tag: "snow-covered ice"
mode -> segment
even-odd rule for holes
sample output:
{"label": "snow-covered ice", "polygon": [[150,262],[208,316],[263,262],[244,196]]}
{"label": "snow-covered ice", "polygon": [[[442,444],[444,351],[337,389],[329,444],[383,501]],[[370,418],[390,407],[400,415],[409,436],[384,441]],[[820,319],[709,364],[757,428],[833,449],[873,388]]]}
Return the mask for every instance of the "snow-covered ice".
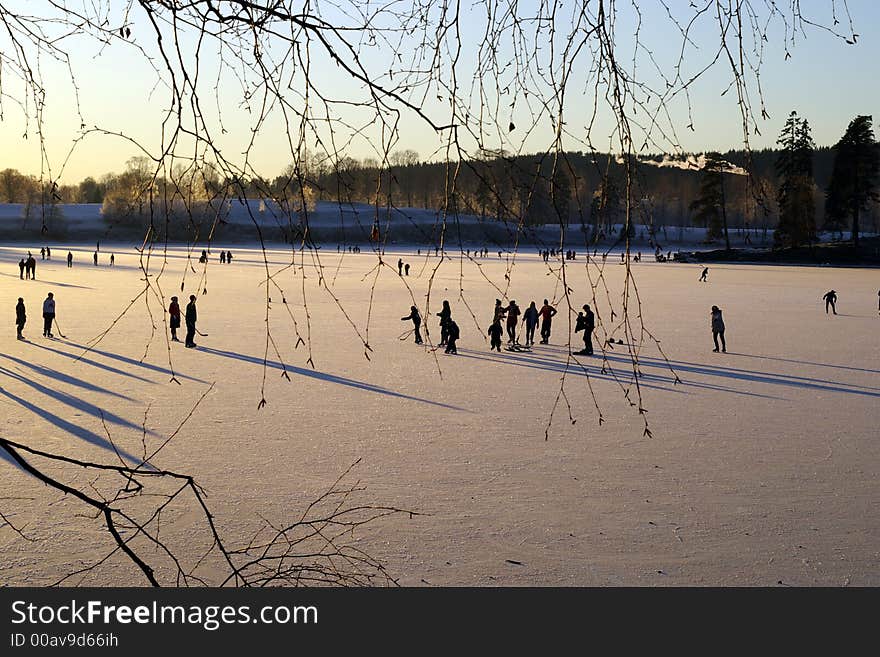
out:
{"label": "snow-covered ice", "polygon": [[[632,367],[624,345],[602,352],[567,362],[570,345],[582,345],[573,330],[575,312],[587,301],[598,310],[597,343],[619,318],[625,269],[615,257],[587,268],[582,257],[565,265],[572,311],[564,298],[557,261],[546,266],[531,249],[511,260],[421,257],[412,249],[387,251],[381,268],[375,253],[337,254],[335,243],[313,253],[271,249],[267,268],[259,249],[233,246],[233,264],[219,265],[217,244],[206,271],[182,245],[152,254],[148,272],[165,297],[198,295],[200,350],[167,343],[162,304],[136,297],[144,285],[137,252],[129,245],[101,243],[101,266],[92,266],[93,244],[73,245],[74,268],[65,267],[66,245],[53,246],[51,262],[37,259],[37,281],[20,281],[17,263],[27,248],[17,244],[0,247],[0,304],[9,321],[0,356],[1,435],[30,446],[117,464],[102,418],[122,456],[135,462],[144,440],[156,443],[174,430],[211,383],[215,386],[177,437],[157,456],[154,465],[192,474],[205,487],[223,533],[245,542],[261,516],[279,522],[295,516],[359,458],[354,474],[365,488],[358,500],[421,512],[378,520],[353,537],[359,547],[382,560],[403,585],[880,585],[880,366],[877,270],[710,264],[709,283],[698,283],[700,264],[633,263],[644,325],[661,343],[668,365],[649,337],[639,352],[641,403],[632,384]],[[105,555],[113,546],[98,524],[74,516],[85,509],[0,459],[0,510],[35,543],[0,526],[0,582],[42,586]],[[490,353],[486,334],[495,298],[504,296],[522,307],[548,298],[559,307],[550,346],[536,345],[532,353]],[[434,343],[440,338],[435,314],[448,298],[462,333],[456,357],[400,339],[412,324],[400,321],[414,302],[423,312]],[[98,586],[146,583],[118,554],[84,581]],[[54,292],[63,339],[42,339],[40,307],[48,291]],[[713,354],[708,312],[713,303],[724,309],[728,354]],[[198,516],[182,512],[169,515],[165,530],[187,556],[186,537]],[[27,342],[15,341],[13,310],[20,295],[28,307]],[[838,316],[826,315],[820,297],[832,287],[839,293]],[[563,376],[574,424],[562,398],[544,435]],[[132,306],[91,351],[83,349],[135,300]],[[643,435],[643,419],[625,398],[645,408],[653,438]],[[412,265],[409,278],[397,276],[398,256]],[[280,356],[266,340],[267,298],[269,327]],[[258,409],[264,377],[266,406]],[[587,279],[599,283],[594,301]],[[629,309],[638,331],[636,302]]]}

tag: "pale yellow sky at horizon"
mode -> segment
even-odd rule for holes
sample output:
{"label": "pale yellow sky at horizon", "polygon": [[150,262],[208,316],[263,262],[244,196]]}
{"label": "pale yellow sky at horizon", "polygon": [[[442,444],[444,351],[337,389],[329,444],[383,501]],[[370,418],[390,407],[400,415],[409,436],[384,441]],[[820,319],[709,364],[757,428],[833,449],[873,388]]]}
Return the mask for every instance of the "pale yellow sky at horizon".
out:
{"label": "pale yellow sky at horizon", "polygon": [[[87,177],[122,171],[128,158],[142,153],[127,139],[93,132],[80,141],[83,127],[123,133],[146,145],[152,153],[161,150],[163,113],[168,107],[168,87],[129,43],[114,40],[102,50],[86,40],[71,50],[81,114],[77,110],[73,85],[65,65],[44,58],[39,64],[47,93],[43,121],[45,154],[41,150],[31,103],[29,121],[10,98],[21,95],[23,85],[4,75],[2,117],[0,124],[0,169],[13,168],[20,171],[74,184]],[[860,26],[864,37],[853,47],[820,32],[799,43],[787,61],[779,44],[768,44],[762,80],[769,119],[759,122],[762,135],[751,135],[752,148],[772,146],[789,111],[795,109],[811,122],[817,144],[833,145],[856,114],[872,114],[879,97],[868,69],[877,60],[878,46],[868,33],[875,23]],[[285,93],[293,123],[289,131],[277,106],[254,138],[252,131],[256,114],[245,105],[230,69],[206,55],[203,62],[201,100],[216,146],[227,159],[264,177],[275,177],[292,159],[290,141],[296,142],[297,111],[302,105],[301,93]],[[726,92],[730,73],[720,65],[692,88],[694,131],[687,130],[687,108],[681,96],[670,104],[680,146],[687,151],[725,150],[743,147],[742,121],[731,89]],[[379,156],[385,144],[392,150],[413,149],[424,159],[443,159],[448,133],[437,134],[411,110],[404,110],[397,126],[368,126],[370,116],[362,108],[340,107],[338,118],[350,127],[337,124],[335,149],[356,159]],[[514,109],[501,102],[494,121],[503,128],[484,142],[486,147],[537,152],[546,150],[553,142],[553,126],[548,115],[540,115],[534,130],[524,137],[532,118],[525,104],[531,99],[519,99]],[[568,86],[565,128],[575,135],[562,145],[572,151],[586,150],[586,128],[594,98],[584,76]],[[342,100],[364,95],[360,83],[354,83],[313,49],[312,78]],[[607,110],[594,127],[591,142],[595,150],[608,151],[614,127]],[[432,97],[420,106],[437,124],[450,122],[449,102]],[[856,22],[871,23],[880,10],[860,4],[852,8]],[[476,51],[473,47],[462,56],[462,70],[475,65]],[[459,100],[467,101],[471,80],[464,75],[459,87]],[[476,141],[465,136],[463,129],[458,132],[469,153],[476,152]],[[175,152],[182,157],[194,155],[191,143],[182,143]],[[329,147],[329,133],[319,120],[316,128]],[[132,36],[151,53],[147,34]],[[381,76],[384,63],[377,55],[372,70]],[[519,126],[512,134],[505,133],[509,120]],[[307,147],[314,149],[315,133],[306,138]],[[761,107],[752,89],[753,107]],[[213,93],[214,75],[220,94]],[[295,74],[292,86],[303,83]],[[648,153],[661,150],[649,144]],[[653,53],[656,58],[675,53]],[[313,97],[311,107],[321,109]],[[703,37],[712,39],[709,27]],[[693,54],[696,61],[707,53]]]}

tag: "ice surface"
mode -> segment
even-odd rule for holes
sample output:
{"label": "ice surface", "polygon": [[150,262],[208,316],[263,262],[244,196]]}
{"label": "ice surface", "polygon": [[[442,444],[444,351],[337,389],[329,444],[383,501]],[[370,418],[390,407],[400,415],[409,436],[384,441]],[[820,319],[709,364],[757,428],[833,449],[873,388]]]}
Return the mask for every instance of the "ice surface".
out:
{"label": "ice surface", "polygon": [[[51,262],[37,259],[37,281],[19,281],[17,262],[27,249],[13,244],[0,248],[0,302],[9,322],[0,357],[2,436],[31,446],[109,463],[119,463],[102,424],[102,417],[122,457],[136,462],[144,440],[152,446],[172,432],[211,383],[216,386],[153,465],[190,473],[205,487],[223,533],[232,540],[246,541],[261,516],[279,522],[296,516],[358,458],[359,501],[398,506],[426,514],[382,519],[356,535],[357,546],[382,559],[404,585],[880,585],[880,376],[877,270],[712,264],[707,283],[697,283],[702,266],[645,262],[632,265],[641,305],[631,295],[629,311],[638,337],[638,312],[669,358],[668,364],[648,336],[638,351],[642,400],[632,385],[633,368],[625,345],[569,361],[567,344],[582,346],[573,328],[576,311],[588,301],[598,313],[597,343],[619,322],[625,268],[611,257],[603,268],[577,259],[564,267],[572,310],[564,296],[558,261],[545,265],[531,249],[512,260],[416,257],[415,248],[385,253],[338,254],[332,243],[315,253],[272,250],[267,268],[260,250],[233,245],[234,263],[220,266],[216,244],[206,270],[184,246],[151,256],[148,281],[168,297],[198,295],[199,351],[166,342],[166,317],[158,300],[138,298],[145,277],[132,244],[101,244],[100,267],[92,266],[93,244],[73,245],[74,268],[66,268],[67,245],[53,246]],[[0,526],[0,582],[43,585],[112,551],[112,543],[97,525],[74,516],[85,509],[74,500],[64,499],[5,461],[0,461],[0,510],[37,543]],[[527,305],[548,298],[559,307],[550,346],[536,345],[532,353],[490,353],[486,333],[495,297]],[[434,343],[440,338],[436,315],[446,298],[461,329],[458,357],[413,344],[404,317],[413,303],[421,308]],[[118,554],[84,581],[91,584],[144,584],[144,580]],[[197,515],[178,509],[165,520],[167,536],[187,555],[187,533]],[[48,291],[55,293],[62,340],[42,339],[40,307]],[[713,354],[708,311],[714,303],[724,310],[729,354]],[[12,310],[21,295],[28,306],[27,342],[15,341]],[[820,297],[831,287],[838,291],[838,316],[826,315]],[[134,299],[131,308],[90,352],[83,347],[109,327]],[[562,397],[544,437],[563,377],[574,425]],[[280,357],[266,339],[266,297],[270,297],[269,325]],[[408,279],[397,276],[398,256],[413,265]],[[644,437],[639,405],[645,409],[653,437]],[[266,406],[258,410],[264,378]],[[587,279],[599,284],[594,299]]]}

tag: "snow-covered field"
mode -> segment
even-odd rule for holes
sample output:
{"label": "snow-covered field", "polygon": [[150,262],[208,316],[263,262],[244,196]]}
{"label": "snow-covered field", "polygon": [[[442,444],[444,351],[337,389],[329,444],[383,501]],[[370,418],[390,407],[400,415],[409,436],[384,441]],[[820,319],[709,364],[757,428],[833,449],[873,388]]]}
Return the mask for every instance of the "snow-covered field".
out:
{"label": "snow-covered field", "polygon": [[[224,536],[246,542],[261,517],[279,523],[296,516],[358,458],[359,502],[397,506],[425,514],[384,518],[354,534],[355,545],[382,560],[403,585],[880,585],[880,325],[877,270],[763,266],[710,266],[709,283],[697,283],[700,265],[634,263],[643,323],[661,343],[668,365],[649,338],[639,352],[642,401],[654,437],[643,436],[643,419],[623,396],[638,404],[625,345],[592,358],[577,357],[566,371],[570,324],[583,302],[594,303],[603,330],[611,330],[611,306],[619,318],[625,268],[612,256],[604,267],[568,261],[565,274],[575,312],[568,311],[556,261],[546,265],[530,249],[514,260],[416,257],[415,248],[385,253],[383,268],[374,253],[338,254],[333,244],[316,253],[270,252],[268,269],[259,251],[236,246],[232,265],[219,265],[216,247],[206,270],[180,246],[151,258],[148,279],[168,297],[198,294],[199,350],[169,344],[161,304],[141,297],[94,348],[83,356],[85,345],[108,328],[144,287],[137,253],[130,246],[101,244],[101,266],[91,265],[92,245],[73,246],[74,268],[65,267],[66,247],[54,247],[51,262],[37,261],[37,281],[19,281],[20,244],[0,247],[0,305],[9,321],[0,352],[0,414],[4,438],[105,463],[119,463],[106,431],[122,455],[135,463],[144,439],[153,446],[173,431],[212,382],[215,387],[153,465],[193,474],[206,490]],[[106,555],[113,546],[98,522],[76,516],[85,509],[0,459],[0,510],[30,541],[0,523],[0,584],[45,585]],[[485,332],[495,298],[504,295],[524,308],[547,297],[559,307],[550,346],[537,345],[531,353],[490,353]],[[411,325],[400,320],[414,302],[424,313],[429,282],[437,266],[430,298],[432,316],[448,298],[462,333],[457,357],[398,339]],[[97,585],[145,584],[144,578],[117,554],[83,581]],[[187,559],[198,553],[188,536],[199,517],[182,512],[165,520],[165,534]],[[54,291],[62,339],[42,339],[40,307],[47,292]],[[713,303],[724,309],[729,354],[713,354],[708,311]],[[28,307],[27,342],[15,341],[13,309],[20,295]],[[832,287],[839,293],[838,316],[826,315],[820,297]],[[269,323],[280,357],[266,341],[266,273],[271,274]],[[574,423],[561,399],[545,436],[563,374]],[[87,487],[88,477],[57,467],[52,471]],[[408,278],[397,276],[397,258],[413,265]],[[433,342],[440,338],[435,316],[426,318]],[[587,279],[600,282],[595,303]],[[258,411],[264,374],[266,405]],[[372,348],[367,361],[361,336]],[[169,382],[172,367],[181,385]]]}

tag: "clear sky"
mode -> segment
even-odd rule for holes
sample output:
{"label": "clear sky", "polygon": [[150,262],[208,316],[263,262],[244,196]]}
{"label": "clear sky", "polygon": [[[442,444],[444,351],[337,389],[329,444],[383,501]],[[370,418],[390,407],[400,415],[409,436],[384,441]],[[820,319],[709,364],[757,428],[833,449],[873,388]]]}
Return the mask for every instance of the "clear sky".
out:
{"label": "clear sky", "polygon": [[[136,5],[127,20],[134,33],[129,41],[115,40],[102,48],[89,38],[73,36],[64,41],[76,82],[75,88],[67,65],[45,56],[31,60],[41,75],[47,92],[43,123],[47,160],[55,177],[73,144],[77,145],[63,169],[62,181],[68,183],[124,168],[127,158],[141,153],[132,143],[119,137],[90,133],[78,143],[84,125],[126,134],[155,151],[161,146],[163,113],[168,109],[168,75],[160,80],[136,45],[155,57],[155,38]],[[817,144],[833,145],[856,114],[876,114],[880,92],[875,78],[880,51],[876,31],[880,23],[880,4],[869,0],[850,0],[848,6],[860,40],[851,46],[821,30],[806,28],[806,38],[799,34],[787,60],[783,23],[773,24],[763,55],[761,79],[768,118],[758,121],[762,135],[750,137],[753,149],[773,145],[786,116],[793,108],[810,121]],[[283,96],[289,104],[287,124],[277,106],[254,135],[260,97],[245,98],[231,58],[222,63],[206,48],[198,83],[205,116],[225,157],[241,163],[252,139],[247,161],[257,173],[274,177],[291,159],[290,137],[296,142],[297,111],[304,106],[301,68],[293,69],[294,54],[263,44],[291,73]],[[676,127],[677,139],[660,140],[648,150],[673,147],[672,141],[688,152],[742,147],[742,122],[730,83],[730,69],[722,60],[691,87],[692,131],[683,94],[669,104],[670,124]],[[336,105],[337,149],[355,158],[375,157],[383,144],[393,142],[392,149],[415,149],[424,159],[443,157],[445,141],[411,111],[404,109],[393,131],[371,123],[372,113],[366,109]],[[502,60],[498,84],[510,90],[490,113],[502,130],[483,134],[484,146],[529,152],[546,149],[554,136],[551,118],[532,109],[546,88],[539,80],[524,80],[518,92]],[[22,99],[23,85],[10,74],[9,60],[2,62],[2,118],[0,122],[0,169],[10,167],[38,175],[43,167],[31,102],[24,110],[14,101]],[[659,0],[638,1],[642,22],[637,74],[657,88],[664,86],[651,70],[653,62],[668,72],[676,60],[682,43]],[[584,136],[594,100],[589,52],[584,51],[572,71],[565,100],[566,149],[585,150]],[[476,67],[485,63],[485,8],[463,2],[460,38],[462,45],[456,69],[460,99],[467,106]],[[363,88],[329,60],[323,48],[312,46],[310,77],[321,92],[340,100],[365,98]],[[685,56],[685,77],[713,59],[718,27],[709,16],[696,23]],[[617,43],[622,64],[631,69],[635,15],[629,3],[618,2]],[[440,125],[450,120],[448,95],[434,87],[425,97],[413,93],[407,97]],[[363,62],[372,73],[386,76],[392,61],[390,44],[362,44]],[[558,63],[565,29],[560,29],[555,43],[538,41],[532,66],[545,72]],[[608,109],[601,111],[590,139],[597,150],[607,150],[613,126]],[[806,16],[830,24],[832,0],[807,0],[800,2]],[[571,25],[571,3],[562,2],[556,23],[564,28]],[[514,47],[502,36],[496,50],[499,60],[511,59]],[[404,56],[417,55],[417,43],[398,35]],[[682,16],[692,12],[685,0],[671,0],[666,3]],[[316,132],[307,138],[311,148],[318,135],[329,143],[327,130],[316,120]],[[841,32],[849,30],[841,1],[836,0]],[[6,59],[12,55],[7,38],[0,36],[0,51]],[[122,24],[113,1],[108,24]],[[185,58],[195,46],[194,39],[181,42]],[[496,78],[481,78],[491,97]],[[470,120],[479,113],[479,102],[469,103]],[[461,133],[462,141],[471,151],[477,143]],[[750,89],[755,108],[760,109],[753,80]],[[520,2],[520,15],[529,15],[529,2]],[[507,135],[506,125],[512,121],[518,129]],[[322,109],[313,94],[310,106]],[[340,24],[357,21],[340,16]],[[187,153],[192,143],[181,142]],[[528,40],[520,53],[529,52]],[[442,53],[447,63],[452,53]]]}

